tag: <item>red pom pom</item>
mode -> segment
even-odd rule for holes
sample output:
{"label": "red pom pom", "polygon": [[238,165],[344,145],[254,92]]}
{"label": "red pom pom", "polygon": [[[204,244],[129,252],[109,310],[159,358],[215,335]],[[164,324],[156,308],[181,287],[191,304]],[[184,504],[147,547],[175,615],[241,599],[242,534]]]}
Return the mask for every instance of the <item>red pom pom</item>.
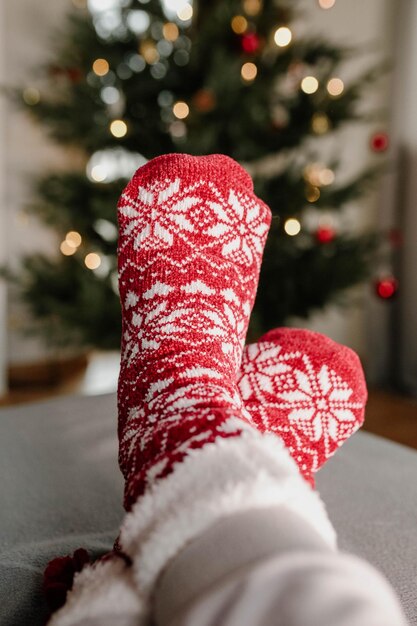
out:
{"label": "red pom pom", "polygon": [[370,140],[370,145],[372,150],[377,153],[385,152],[389,146],[389,138],[387,133],[383,132],[378,132],[373,135]]}
{"label": "red pom pom", "polygon": [[260,40],[258,36],[254,33],[250,33],[242,36],[241,39],[241,46],[243,51],[248,54],[253,54],[259,49],[260,45]]}
{"label": "red pom pom", "polygon": [[322,226],[317,229],[316,234],[316,238],[319,243],[323,244],[328,243],[334,240],[336,234],[335,229],[330,226]]}
{"label": "red pom pom", "polygon": [[384,300],[388,300],[394,297],[398,290],[398,281],[392,276],[387,276],[376,280],[375,287],[376,293],[378,297]]}
{"label": "red pom pom", "polygon": [[80,572],[86,564],[90,562],[88,552],[81,548],[76,550],[72,556],[59,557],[54,559],[49,562],[44,572],[43,587],[43,592],[49,609],[53,612],[59,609],[65,602],[67,593],[72,587],[75,573]]}

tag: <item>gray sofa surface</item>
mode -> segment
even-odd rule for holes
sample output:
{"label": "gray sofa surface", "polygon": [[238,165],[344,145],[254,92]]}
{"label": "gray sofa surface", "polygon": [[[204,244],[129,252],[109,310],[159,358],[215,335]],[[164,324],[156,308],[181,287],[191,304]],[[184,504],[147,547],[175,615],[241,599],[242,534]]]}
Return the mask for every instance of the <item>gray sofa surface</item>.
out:
{"label": "gray sofa surface", "polygon": [[[96,557],[111,548],[123,515],[121,503],[123,484],[117,464],[116,413],[115,394],[99,396],[60,398],[52,401],[0,410],[0,626],[36,626],[44,624],[46,613],[40,590],[44,567],[51,558],[70,553],[82,545]],[[367,559],[385,574],[397,591],[411,624],[417,626],[417,544],[416,533],[417,511],[417,452],[366,433],[358,433],[338,451],[317,476],[317,485],[338,533],[340,547]]]}

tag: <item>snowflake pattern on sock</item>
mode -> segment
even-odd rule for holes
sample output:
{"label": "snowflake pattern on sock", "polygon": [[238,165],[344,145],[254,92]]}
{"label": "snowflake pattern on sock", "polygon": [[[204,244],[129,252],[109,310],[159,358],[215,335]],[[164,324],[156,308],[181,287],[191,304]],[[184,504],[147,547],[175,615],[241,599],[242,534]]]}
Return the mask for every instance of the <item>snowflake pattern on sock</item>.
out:
{"label": "snowflake pattern on sock", "polygon": [[253,185],[249,175],[236,163],[225,156],[191,157],[184,155],[168,155],[153,160],[138,171],[121,196],[118,207],[119,229],[119,285],[123,316],[121,368],[118,391],[119,425],[119,462],[126,479],[126,507],[130,506],[149,484],[167,474],[190,451],[222,437],[239,436],[245,415],[241,413],[242,402],[236,390],[236,376],[240,365],[250,312],[255,298],[263,248],[270,223],[270,210],[253,193]]}
{"label": "snowflake pattern on sock", "polygon": [[[245,347],[238,383],[240,394],[254,424],[262,432],[273,432],[282,437],[305,478],[313,483],[313,475],[362,424],[367,394],[362,370],[359,360],[354,352],[318,333],[298,329],[282,328],[270,332],[258,343]],[[268,337],[273,341],[265,341]]]}

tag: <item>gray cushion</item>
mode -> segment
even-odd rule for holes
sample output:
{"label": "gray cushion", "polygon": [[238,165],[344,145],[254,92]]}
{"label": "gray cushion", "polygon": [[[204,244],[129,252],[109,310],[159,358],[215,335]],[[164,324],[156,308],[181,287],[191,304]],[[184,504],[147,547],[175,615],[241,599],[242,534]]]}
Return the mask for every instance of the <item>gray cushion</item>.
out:
{"label": "gray cushion", "polygon": [[[110,550],[123,514],[121,505],[122,481],[117,465],[116,420],[116,402],[114,394],[96,397],[71,397],[0,411],[0,626],[36,626],[43,623],[46,613],[40,592],[43,569],[50,558],[71,552],[82,546],[88,548],[95,556]],[[361,433],[354,436],[322,470],[318,478],[318,485],[339,535],[340,547],[366,558],[383,571],[399,593],[411,624],[417,625],[416,595],[417,551],[415,532],[417,513],[417,453],[368,434]]]}

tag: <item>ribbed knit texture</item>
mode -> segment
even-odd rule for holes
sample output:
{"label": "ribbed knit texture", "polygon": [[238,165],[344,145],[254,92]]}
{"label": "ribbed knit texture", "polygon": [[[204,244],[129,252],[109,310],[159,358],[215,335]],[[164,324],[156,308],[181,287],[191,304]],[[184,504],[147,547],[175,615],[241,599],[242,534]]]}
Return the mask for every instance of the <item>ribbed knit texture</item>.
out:
{"label": "ribbed knit texture", "polygon": [[173,464],[182,460],[190,449],[200,448],[219,437],[239,436],[241,431],[236,425],[229,429],[227,422],[230,417],[241,416],[241,403],[236,384],[249,317],[255,299],[262,253],[271,218],[270,209],[254,195],[252,181],[246,171],[230,158],[220,155],[201,157],[174,154],[156,158],[138,170],[122,195],[118,206],[119,228],[119,285],[123,316],[121,367],[118,394],[119,417],[120,465],[126,480],[125,504],[128,509],[149,484],[171,472]]}
{"label": "ribbed knit texture", "polygon": [[258,343],[246,346],[239,375],[238,385],[244,404],[253,423],[260,432],[276,433],[284,442],[303,475],[310,483],[314,485],[314,474],[363,423],[367,392],[365,379],[359,358],[352,350],[319,333],[301,329],[279,328],[266,333]]}

